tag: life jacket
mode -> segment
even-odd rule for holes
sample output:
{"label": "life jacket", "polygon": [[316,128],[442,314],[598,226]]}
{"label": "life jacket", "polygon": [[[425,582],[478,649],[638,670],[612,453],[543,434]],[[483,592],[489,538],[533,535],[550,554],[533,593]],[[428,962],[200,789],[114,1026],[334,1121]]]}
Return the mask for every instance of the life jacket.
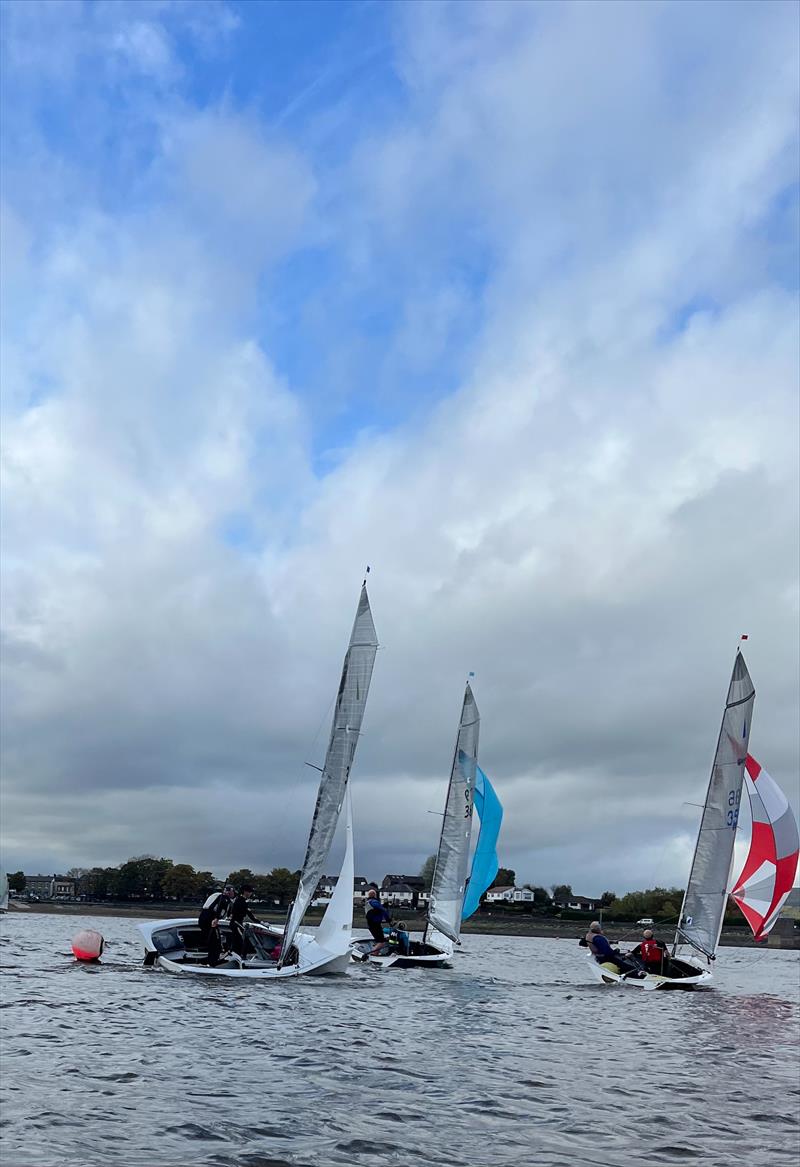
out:
{"label": "life jacket", "polygon": [[662,951],[657,942],[653,939],[644,939],[640,945],[640,955],[645,964],[660,964],[662,959]]}

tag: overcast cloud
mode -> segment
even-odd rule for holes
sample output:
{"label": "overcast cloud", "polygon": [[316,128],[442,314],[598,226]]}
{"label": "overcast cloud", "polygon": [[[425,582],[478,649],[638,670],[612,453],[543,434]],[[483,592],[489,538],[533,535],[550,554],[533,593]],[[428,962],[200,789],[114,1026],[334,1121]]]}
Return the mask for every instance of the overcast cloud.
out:
{"label": "overcast cloud", "polygon": [[480,759],[506,807],[500,861],[536,883],[570,882],[580,894],[684,882],[736,644],[742,632],[757,693],[751,749],[798,805],[798,8],[782,3],[326,5],[317,25],[295,5],[40,4],[6,3],[3,30],[2,654],[3,866],[51,871],[158,853],[216,871],[301,864],[314,797],[331,707],[365,564],[381,646],[354,774],[357,869],[367,877],[418,869],[434,847],[467,671],[482,715]]}

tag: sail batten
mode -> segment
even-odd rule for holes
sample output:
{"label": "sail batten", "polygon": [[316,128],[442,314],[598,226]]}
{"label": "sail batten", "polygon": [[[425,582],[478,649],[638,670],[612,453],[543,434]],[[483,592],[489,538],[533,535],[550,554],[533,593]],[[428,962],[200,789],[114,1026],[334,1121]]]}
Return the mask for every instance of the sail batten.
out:
{"label": "sail batten", "polygon": [[466,888],[478,748],[480,717],[470,685],[467,683],[464,696],[434,872],[427,918],[426,938],[437,931],[455,943],[459,942],[461,915]]}
{"label": "sail batten", "polygon": [[740,651],[735,660],[713,763],[698,836],[676,936],[676,944],[687,942],[711,960],[717,947],[726,905],[742,791],[745,761],[747,755],[755,691],[743,657]]}
{"label": "sail batten", "polygon": [[314,895],[331,847],[346,793],[348,781],[361,729],[378,644],[365,583],[362,588],[340,680],[325,759],[322,770],[307,848],[296,896],[291,908],[284,935],[283,953],[287,955],[303,917]]}

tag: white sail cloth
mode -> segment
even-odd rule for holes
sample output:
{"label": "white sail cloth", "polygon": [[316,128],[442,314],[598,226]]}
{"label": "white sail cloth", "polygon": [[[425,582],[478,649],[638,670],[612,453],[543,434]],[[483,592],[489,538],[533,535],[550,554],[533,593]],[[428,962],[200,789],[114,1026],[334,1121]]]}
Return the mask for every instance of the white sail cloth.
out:
{"label": "white sail cloth", "polygon": [[747,756],[755,691],[743,657],[739,651],[735,660],[690,874],[675,942],[687,942],[710,958],[717,947],[726,905],[742,791],[745,761]]}
{"label": "white sail cloth", "polygon": [[452,766],[443,822],[432,883],[426,937],[429,941],[433,939],[433,928],[455,943],[459,940],[462,906],[466,888],[478,748],[480,717],[469,683],[467,682]]}
{"label": "white sail cloth", "polygon": [[[334,838],[360,733],[378,643],[366,589],[363,585],[347,651],[345,656],[325,760],[323,768],[304,862],[297,893],[290,912],[284,936],[283,959],[287,956],[302,919],[315,893]],[[350,882],[350,898],[352,902],[352,876]]]}

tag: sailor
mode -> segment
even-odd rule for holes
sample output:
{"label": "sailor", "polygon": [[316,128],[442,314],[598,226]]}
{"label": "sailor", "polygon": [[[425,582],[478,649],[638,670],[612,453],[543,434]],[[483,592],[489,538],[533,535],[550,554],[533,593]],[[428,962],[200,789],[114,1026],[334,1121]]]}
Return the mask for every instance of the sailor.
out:
{"label": "sailor", "polygon": [[652,929],[645,929],[642,941],[635,952],[648,972],[660,974],[664,972],[667,958],[664,947],[654,937]]}
{"label": "sailor", "polygon": [[243,884],[230,909],[231,933],[231,950],[243,958],[246,954],[247,946],[244,930],[244,922],[246,918],[254,922],[259,923],[257,918],[248,907],[248,902],[252,897],[254,890],[250,884]]}
{"label": "sailor", "polygon": [[208,963],[213,967],[218,963],[221,952],[221,941],[219,929],[219,921],[229,914],[235,895],[235,888],[231,885],[226,885],[222,891],[215,891],[207,898],[200,911],[197,921],[201,931],[201,938],[203,945],[208,950]]}
{"label": "sailor", "polygon": [[585,937],[584,942],[590,949],[597,962],[601,964],[612,963],[617,966],[621,974],[628,974],[640,978],[645,975],[634,962],[626,958],[617,950],[612,948],[607,938],[603,935],[601,924],[597,921],[593,921]]}
{"label": "sailor", "polygon": [[392,922],[389,911],[381,904],[379,893],[376,887],[372,886],[368,890],[365,910],[367,926],[374,940],[383,945],[384,939],[383,924]]}
{"label": "sailor", "polygon": [[389,945],[390,951],[403,955],[408,955],[410,948],[410,937],[405,922],[398,922],[392,929],[389,936]]}

